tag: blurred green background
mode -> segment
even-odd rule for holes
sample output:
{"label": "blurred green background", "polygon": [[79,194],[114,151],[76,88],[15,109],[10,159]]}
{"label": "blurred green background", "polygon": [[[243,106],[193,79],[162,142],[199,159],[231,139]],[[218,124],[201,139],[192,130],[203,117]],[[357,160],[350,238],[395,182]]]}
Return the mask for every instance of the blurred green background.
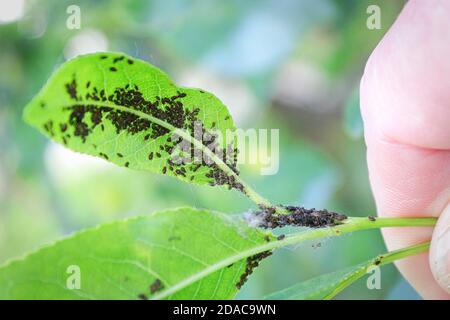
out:
{"label": "blurred green background", "polygon": [[[100,159],[79,155],[51,142],[23,122],[21,117],[24,106],[40,88],[57,66],[75,55],[95,51],[120,51],[148,61],[162,68],[180,85],[200,87],[216,94],[229,108],[239,128],[280,128],[280,171],[274,176],[261,176],[256,166],[242,166],[243,176],[260,192],[275,203],[292,204],[329,209],[355,216],[373,215],[375,210],[368,181],[358,97],[358,87],[366,59],[401,10],[404,1],[323,0],[169,1],[48,1],[0,0],[0,264],[77,230],[115,219],[186,205],[213,209],[239,215],[255,206],[240,194],[222,189],[192,186],[170,178],[149,173],[135,172],[113,166]],[[268,293],[321,274],[364,261],[384,251],[385,247],[378,231],[369,231],[329,240],[282,249],[262,264],[239,294],[238,298],[260,298]],[[420,298],[392,266],[382,268],[382,290],[368,290],[364,278],[339,295],[339,299],[415,299]],[[366,28],[367,6],[376,3],[381,7],[381,31]],[[67,7],[73,3],[81,8],[81,30],[70,30],[66,27]]]}

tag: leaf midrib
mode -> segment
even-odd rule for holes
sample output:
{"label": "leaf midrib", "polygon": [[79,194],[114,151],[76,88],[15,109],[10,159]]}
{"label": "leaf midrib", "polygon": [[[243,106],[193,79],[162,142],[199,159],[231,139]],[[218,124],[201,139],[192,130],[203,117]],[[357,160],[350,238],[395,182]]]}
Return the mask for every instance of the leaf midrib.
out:
{"label": "leaf midrib", "polygon": [[[163,127],[181,136],[185,139],[192,143],[197,147],[201,149],[209,157],[224,171],[228,174],[232,175],[236,180],[244,186],[244,188],[248,188],[243,180],[224,162],[213,152],[198,140],[193,137],[185,131],[172,125],[171,124],[160,119],[145,113],[131,108],[131,107],[117,105],[106,102],[88,101],[90,102],[81,102],[84,104],[94,105],[100,107],[107,107],[126,112],[130,113],[142,118],[146,119]],[[73,103],[69,105],[65,105],[62,107],[72,107]]]}

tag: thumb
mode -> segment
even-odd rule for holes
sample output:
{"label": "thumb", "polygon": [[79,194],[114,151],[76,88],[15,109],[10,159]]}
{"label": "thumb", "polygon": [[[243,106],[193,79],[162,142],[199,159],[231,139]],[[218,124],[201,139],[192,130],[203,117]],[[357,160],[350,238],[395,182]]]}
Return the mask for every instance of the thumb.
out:
{"label": "thumb", "polygon": [[430,252],[430,263],[433,275],[442,288],[450,293],[450,203],[440,217],[433,233],[432,242]]}
{"label": "thumb", "polygon": [[[450,54],[450,33],[442,31],[450,29],[450,1],[431,1],[409,0],[395,23],[374,51],[367,64],[361,85],[361,109],[364,121],[364,129],[367,146],[367,156],[370,179],[379,215],[401,217],[410,216],[440,216],[450,201],[450,89],[450,64],[448,58]],[[448,253],[444,246],[450,245],[449,236],[443,236],[445,228],[449,228],[448,210],[440,221],[440,232],[436,230],[433,260],[434,278],[431,269],[429,254],[423,254],[401,260],[396,263],[404,276],[423,297],[429,299],[450,299],[450,291],[441,289],[448,286],[448,264],[444,267],[443,261]],[[432,235],[432,228],[388,228],[382,231],[389,250],[394,250],[429,240]],[[435,276],[440,278],[440,285],[434,280]]]}

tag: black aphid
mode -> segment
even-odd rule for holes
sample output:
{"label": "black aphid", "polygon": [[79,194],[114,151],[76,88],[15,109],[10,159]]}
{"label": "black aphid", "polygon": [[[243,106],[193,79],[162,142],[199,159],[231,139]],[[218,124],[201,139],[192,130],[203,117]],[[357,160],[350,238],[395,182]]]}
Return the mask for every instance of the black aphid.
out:
{"label": "black aphid", "polygon": [[374,264],[378,266],[379,265],[381,264],[382,260],[383,257],[381,256],[377,258],[376,258],[374,262]]}
{"label": "black aphid", "polygon": [[106,159],[107,160],[109,160],[109,157],[105,154],[101,152],[100,151],[99,156],[100,156]]}
{"label": "black aphid", "polygon": [[45,131],[53,137],[54,135],[53,125],[53,121],[52,120],[48,120],[46,123],[44,123],[43,127]]}
{"label": "black aphid", "polygon": [[285,236],[283,233],[281,236],[280,234],[277,238],[277,240],[282,240],[286,237]]}
{"label": "black aphid", "polygon": [[110,67],[110,69],[109,67],[110,71],[115,72],[118,70],[114,67]]}
{"label": "black aphid", "polygon": [[120,61],[124,59],[124,56],[119,56],[121,57],[117,57],[113,59],[113,63],[119,62]]}
{"label": "black aphid", "polygon": [[66,86],[65,84],[66,90],[69,95],[73,100],[77,100],[77,86],[75,78],[73,78],[71,82],[66,84]]}
{"label": "black aphid", "polygon": [[67,129],[67,124],[63,123],[60,124],[60,129],[63,134]]}
{"label": "black aphid", "polygon": [[156,279],[150,286],[150,292],[153,294],[158,291],[162,290],[164,287],[164,286],[160,279]]}
{"label": "black aphid", "polygon": [[142,300],[148,300],[148,297],[144,294],[142,293],[138,295],[138,298]]}

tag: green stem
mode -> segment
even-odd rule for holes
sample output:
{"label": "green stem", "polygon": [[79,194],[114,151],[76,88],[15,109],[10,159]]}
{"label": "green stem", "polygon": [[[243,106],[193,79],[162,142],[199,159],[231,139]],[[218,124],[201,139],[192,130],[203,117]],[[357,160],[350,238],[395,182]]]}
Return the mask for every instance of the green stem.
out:
{"label": "green stem", "polygon": [[331,227],[312,229],[307,232],[301,232],[286,236],[283,240],[268,243],[261,246],[263,248],[254,248],[256,252],[254,254],[267,250],[304,241],[327,237],[333,237],[357,231],[367,230],[388,227],[433,227],[436,223],[437,219],[432,217],[420,218],[376,218],[374,221],[367,218],[350,217],[339,225]]}
{"label": "green stem", "polygon": [[379,265],[383,265],[391,263],[397,260],[399,260],[407,257],[412,256],[425,251],[429,249],[431,243],[429,242],[425,242],[427,243],[423,243],[405,248],[390,252],[383,255],[378,256],[375,260],[376,262],[376,260],[381,261]]}
{"label": "green stem", "polygon": [[351,284],[359,279],[365,275],[371,267],[385,265],[404,258],[415,255],[424,251],[428,250],[430,246],[430,242],[426,242],[397,250],[380,255],[364,264],[361,265],[361,268],[351,274],[334,289],[334,290],[323,298],[327,300],[332,298],[340,292]]}

